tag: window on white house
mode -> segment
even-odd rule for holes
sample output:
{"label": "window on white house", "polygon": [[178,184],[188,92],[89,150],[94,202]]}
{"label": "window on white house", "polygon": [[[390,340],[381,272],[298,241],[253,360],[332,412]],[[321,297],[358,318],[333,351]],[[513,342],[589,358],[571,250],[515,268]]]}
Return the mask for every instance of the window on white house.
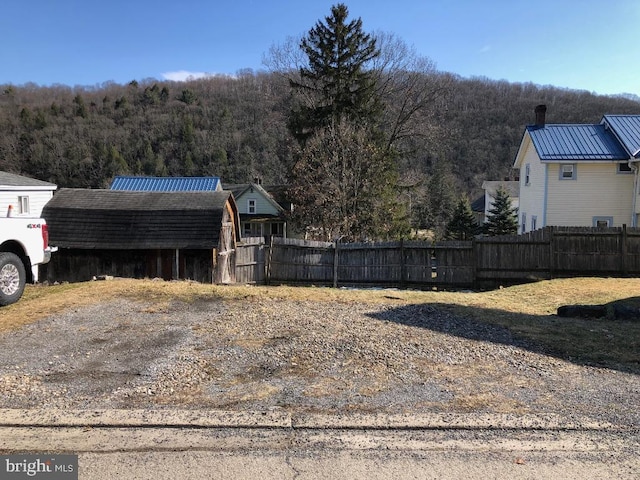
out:
{"label": "window on white house", "polygon": [[29,197],[27,196],[19,196],[18,199],[19,209],[19,213],[22,214],[29,214],[30,212]]}
{"label": "window on white house", "polygon": [[521,224],[521,233],[525,233],[526,231],[526,213],[522,213]]}
{"label": "window on white house", "polygon": [[571,180],[576,179],[576,165],[574,164],[562,164],[560,167],[560,179],[563,180]]}
{"label": "window on white house", "polygon": [[525,169],[525,185],[530,185],[530,164],[526,164]]}
{"label": "window on white house", "polygon": [[606,217],[596,216],[598,217],[593,217],[593,227],[604,228],[613,226],[613,217]]}
{"label": "window on white house", "polygon": [[632,173],[632,170],[629,164],[630,163],[624,162],[618,164],[618,173],[623,173],[627,174],[628,173]]}
{"label": "window on white house", "polygon": [[254,199],[248,199],[247,204],[247,212],[250,214],[255,214],[257,210],[256,209],[256,200]]}
{"label": "window on white house", "polygon": [[532,216],[531,221],[531,230],[533,231],[537,229],[537,216]]}

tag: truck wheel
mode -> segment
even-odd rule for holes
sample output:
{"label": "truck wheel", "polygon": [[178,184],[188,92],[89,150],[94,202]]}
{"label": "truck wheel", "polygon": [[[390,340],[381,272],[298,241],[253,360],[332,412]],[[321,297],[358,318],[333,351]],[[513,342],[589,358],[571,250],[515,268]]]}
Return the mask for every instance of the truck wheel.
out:
{"label": "truck wheel", "polygon": [[24,265],[19,257],[13,253],[3,251],[0,255],[0,307],[14,303],[19,300],[23,293],[26,282],[26,274]]}

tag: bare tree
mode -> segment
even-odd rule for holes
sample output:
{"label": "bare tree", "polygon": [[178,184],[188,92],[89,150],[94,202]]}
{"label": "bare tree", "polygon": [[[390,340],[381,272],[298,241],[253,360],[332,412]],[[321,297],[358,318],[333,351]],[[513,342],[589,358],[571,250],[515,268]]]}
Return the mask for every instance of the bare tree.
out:
{"label": "bare tree", "polygon": [[442,99],[447,95],[451,87],[451,76],[437,72],[435,63],[427,57],[419,55],[414,48],[409,46],[393,33],[377,32],[375,36],[381,53],[372,63],[371,67],[377,79],[377,93],[384,103],[384,124],[383,128],[387,135],[387,144],[389,149],[405,150],[407,146],[401,144],[408,139],[418,137],[432,139],[436,133],[441,134],[436,118],[443,103]]}
{"label": "bare tree", "polygon": [[[310,227],[306,230],[314,237],[326,240],[332,240],[339,237],[353,241],[374,238],[392,238],[407,233],[405,205],[396,201],[396,196],[393,187],[395,183],[395,169],[387,154],[371,140],[368,130],[343,120],[339,125],[331,125],[316,134],[306,142],[291,173],[292,186],[290,192],[297,202],[292,219],[300,225]],[[390,182],[379,182],[380,178],[388,178]]]}

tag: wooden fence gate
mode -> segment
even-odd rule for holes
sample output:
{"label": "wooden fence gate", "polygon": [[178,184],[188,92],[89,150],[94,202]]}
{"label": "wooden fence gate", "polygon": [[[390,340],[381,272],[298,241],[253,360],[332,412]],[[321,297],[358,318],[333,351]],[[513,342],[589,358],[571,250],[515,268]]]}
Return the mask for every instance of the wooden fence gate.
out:
{"label": "wooden fence gate", "polygon": [[250,237],[242,239],[242,242],[238,243],[236,247],[236,283],[255,284],[264,284],[266,280],[266,254],[267,248],[265,245],[263,237]]}

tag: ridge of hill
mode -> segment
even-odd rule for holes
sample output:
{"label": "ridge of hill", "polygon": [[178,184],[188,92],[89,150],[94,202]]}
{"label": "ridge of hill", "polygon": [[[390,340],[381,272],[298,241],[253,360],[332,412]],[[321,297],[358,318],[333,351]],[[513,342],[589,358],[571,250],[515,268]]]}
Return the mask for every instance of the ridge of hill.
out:
{"label": "ridge of hill", "polygon": [[[60,187],[106,188],[115,174],[164,175],[216,175],[228,183],[244,183],[259,178],[266,184],[285,184],[294,146],[286,128],[286,119],[290,104],[290,90],[279,74],[247,71],[235,77],[223,76],[180,82],[145,80],[124,85],[108,83],[93,87],[39,86],[33,84],[0,86],[0,169],[55,183]],[[399,161],[401,177],[411,179],[410,183],[426,185],[437,169],[448,174],[457,195],[473,196],[479,193],[483,181],[515,178],[511,167],[525,127],[534,121],[534,106],[547,104],[547,123],[598,123],[604,114],[640,114],[640,101],[627,95],[603,96],[589,92],[479,78],[466,79],[444,73],[436,74],[449,76],[449,90],[423,119],[434,126],[434,136],[412,139],[410,153]]]}

